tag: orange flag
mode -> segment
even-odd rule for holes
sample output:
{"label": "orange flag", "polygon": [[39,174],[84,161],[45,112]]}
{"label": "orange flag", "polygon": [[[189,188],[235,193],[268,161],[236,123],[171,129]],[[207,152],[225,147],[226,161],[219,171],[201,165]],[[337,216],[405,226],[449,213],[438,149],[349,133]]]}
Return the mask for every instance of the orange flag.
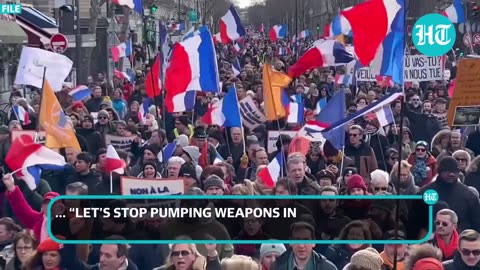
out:
{"label": "orange flag", "polygon": [[43,89],[39,120],[42,128],[47,133],[45,146],[49,148],[73,148],[78,151],[81,151],[80,147],[73,128],[67,120],[66,116],[54,92],[49,83],[45,80]]}
{"label": "orange flag", "polygon": [[278,120],[278,119],[286,116],[286,110],[282,103],[282,89],[288,85],[291,82],[292,78],[282,72],[274,71],[270,65],[264,63],[263,70],[263,79],[264,101],[264,108],[266,120]]}

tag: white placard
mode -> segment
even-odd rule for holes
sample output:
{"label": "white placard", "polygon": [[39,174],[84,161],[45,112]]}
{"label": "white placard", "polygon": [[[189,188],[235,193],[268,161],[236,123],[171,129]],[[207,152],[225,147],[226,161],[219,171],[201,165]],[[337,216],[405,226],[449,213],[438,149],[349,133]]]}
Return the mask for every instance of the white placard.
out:
{"label": "white placard", "polygon": [[266,120],[265,116],[261,110],[256,105],[250,95],[239,101],[239,108],[242,119],[242,124],[249,129],[252,130],[259,126],[259,125],[264,124]]}
{"label": "white placard", "polygon": [[151,196],[172,195],[180,195],[184,194],[185,188],[183,179],[149,179],[130,177],[121,177],[121,195],[147,195]]}
{"label": "white placard", "polygon": [[122,150],[128,152],[130,152],[132,142],[137,138],[137,135],[134,135],[126,137],[119,136],[107,134],[106,136],[105,134],[105,141],[106,145],[112,144],[110,145],[114,146],[114,148],[118,150]]}
{"label": "white placard", "polygon": [[268,131],[267,150],[268,154],[270,154],[276,151],[277,151],[276,143],[280,134],[284,134],[289,135],[292,139],[297,133],[297,131]]}

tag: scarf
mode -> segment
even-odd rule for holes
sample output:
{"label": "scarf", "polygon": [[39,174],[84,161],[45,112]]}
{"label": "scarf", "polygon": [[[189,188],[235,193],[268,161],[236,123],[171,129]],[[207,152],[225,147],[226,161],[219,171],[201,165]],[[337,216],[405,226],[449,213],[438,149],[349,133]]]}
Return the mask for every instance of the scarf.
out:
{"label": "scarf", "polygon": [[414,179],[416,184],[419,184],[424,181],[427,177],[427,167],[426,163],[428,156],[423,157],[425,158],[415,158],[415,162],[413,171]]}
{"label": "scarf", "polygon": [[[198,165],[204,168],[209,165],[209,160],[208,155],[209,157],[208,151],[209,145],[208,140],[206,143],[205,141],[204,147],[200,149],[200,156],[198,161]],[[198,147],[195,142],[195,140],[192,140],[190,144],[192,146],[196,146]]]}
{"label": "scarf", "polygon": [[450,243],[448,245],[444,243],[440,236],[436,235],[435,236],[436,241],[438,246],[441,250],[443,254],[443,257],[448,260],[449,259],[453,258],[454,255],[457,248],[459,244],[459,237],[458,233],[455,229],[452,234]]}
{"label": "scarf", "polygon": [[44,214],[43,219],[40,232],[40,243],[49,238],[47,230],[47,218]]}
{"label": "scarf", "polygon": [[[387,255],[384,251],[380,253],[380,255],[383,261],[383,264],[387,266],[388,268],[388,269],[392,270],[394,268],[393,266],[393,262]],[[404,261],[397,261],[396,268],[398,270],[403,270],[405,269],[405,265]]]}

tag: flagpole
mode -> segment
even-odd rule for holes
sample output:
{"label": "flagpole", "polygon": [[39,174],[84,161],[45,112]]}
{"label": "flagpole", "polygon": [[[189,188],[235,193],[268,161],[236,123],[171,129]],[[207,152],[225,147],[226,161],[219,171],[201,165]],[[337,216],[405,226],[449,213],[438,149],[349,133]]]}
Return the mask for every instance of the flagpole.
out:
{"label": "flagpole", "polygon": [[[242,124],[242,119],[240,111],[240,106],[237,106],[238,112],[239,117],[240,115],[240,124],[241,132],[243,140],[242,139],[243,145],[243,151],[244,155],[246,154],[246,150],[245,137],[243,123]],[[235,94],[237,102],[237,104],[239,104],[239,100],[238,99],[236,86],[234,83]]]}
{"label": "flagpole", "polygon": [[113,172],[110,172],[110,194],[113,194]]}

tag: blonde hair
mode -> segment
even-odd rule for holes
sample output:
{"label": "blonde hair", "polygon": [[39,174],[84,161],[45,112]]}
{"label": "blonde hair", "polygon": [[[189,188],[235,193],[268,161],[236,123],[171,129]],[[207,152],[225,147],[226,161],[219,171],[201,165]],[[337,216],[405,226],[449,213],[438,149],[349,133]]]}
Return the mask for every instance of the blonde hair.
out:
{"label": "blonde hair", "polygon": [[[201,255],[197,248],[195,244],[185,244],[187,245],[190,252],[197,258],[203,258],[204,260],[204,256]],[[167,268],[173,266],[173,263],[171,257],[171,252],[177,244],[170,244],[169,246],[170,250],[169,248],[170,253],[166,259],[166,263],[165,265]],[[183,235],[178,237],[174,240],[191,240],[193,239],[185,235]]]}
{"label": "blonde hair", "polygon": [[[409,164],[406,160],[402,160],[401,163],[401,170],[407,170],[409,172],[411,171],[412,165]],[[397,177],[398,173],[398,162],[396,162],[393,166],[390,175],[392,177]]]}
{"label": "blonde hair", "polygon": [[221,269],[224,270],[260,270],[261,268],[260,264],[256,261],[249,257],[241,255],[234,255],[230,258],[224,258],[221,262]]}

